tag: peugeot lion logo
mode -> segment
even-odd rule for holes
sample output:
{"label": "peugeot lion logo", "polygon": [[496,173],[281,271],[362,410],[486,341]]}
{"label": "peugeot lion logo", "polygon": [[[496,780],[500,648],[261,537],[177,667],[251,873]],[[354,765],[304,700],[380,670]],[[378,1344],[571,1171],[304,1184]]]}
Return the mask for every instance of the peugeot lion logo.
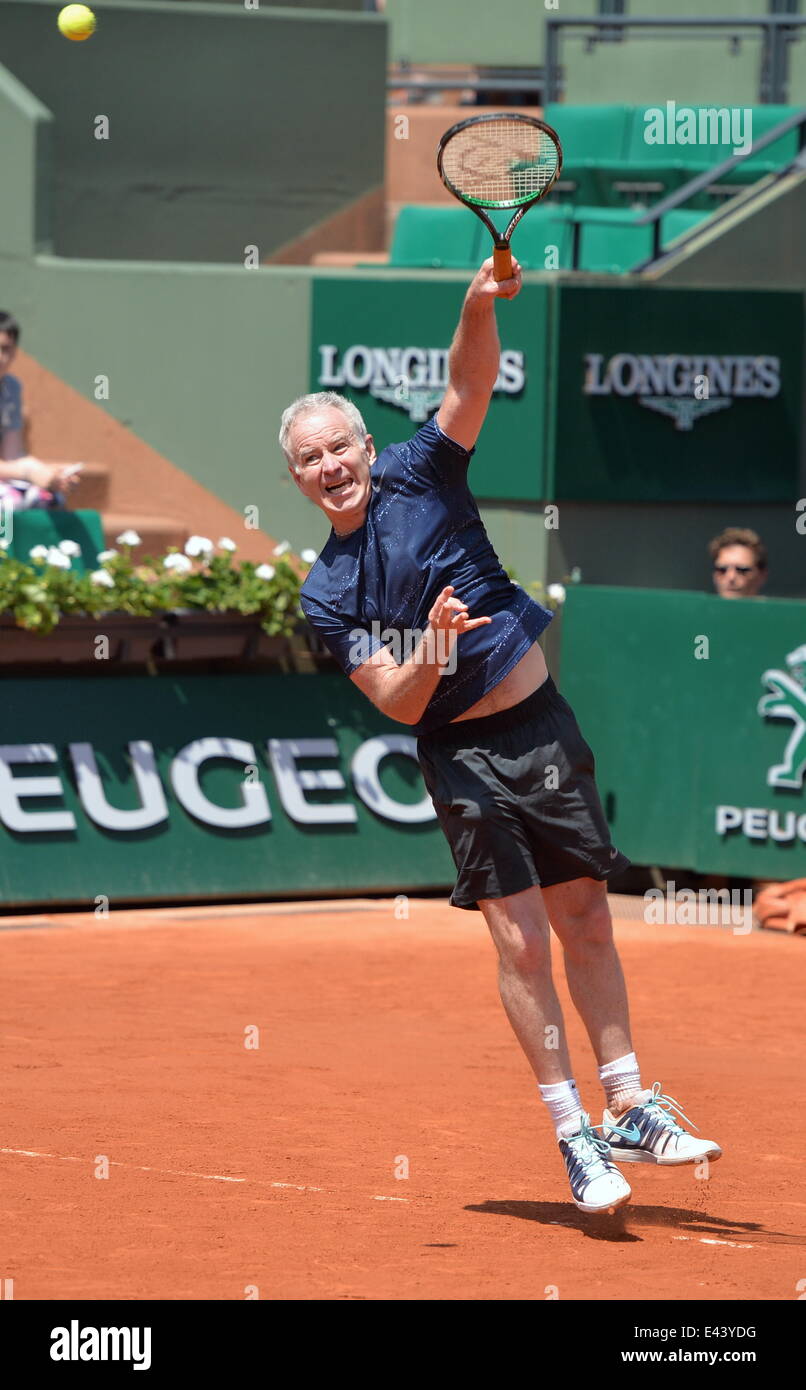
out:
{"label": "peugeot lion logo", "polygon": [[772,786],[791,788],[802,788],[806,771],[806,644],[797,648],[785,658],[790,672],[772,669],[764,672],[762,679],[770,691],[759,700],[758,713],[764,718],[787,719],[793,721],[794,727],[784,750],[783,761],[767,770],[767,783]]}

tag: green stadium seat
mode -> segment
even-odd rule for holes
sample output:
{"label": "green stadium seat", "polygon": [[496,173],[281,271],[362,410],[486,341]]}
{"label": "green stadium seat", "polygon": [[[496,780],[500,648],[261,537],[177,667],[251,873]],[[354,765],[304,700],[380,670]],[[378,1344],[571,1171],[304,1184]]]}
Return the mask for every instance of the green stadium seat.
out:
{"label": "green stadium seat", "polygon": [[[408,205],[401,209],[396,225],[389,260],[389,266],[428,268],[476,268],[492,249],[492,240],[480,220],[464,208],[439,208],[416,205]],[[572,252],[572,209],[552,200],[531,209],[519,224],[513,238],[513,251],[524,270],[540,270],[570,267]],[[505,213],[493,214],[493,222],[504,230],[509,217]],[[556,264],[547,265],[547,247],[556,247],[558,252]]]}
{"label": "green stadium seat", "polygon": [[[637,219],[643,214],[638,210],[591,207],[575,208],[573,220],[580,224],[579,241],[579,269],[591,272],[621,274],[627,273],[653,254],[653,228],[651,224],[638,225]],[[681,209],[666,214],[661,220],[661,242],[663,247],[709,216],[709,211]]]}
{"label": "green stadium seat", "polygon": [[[604,205],[623,205],[625,199],[641,197],[655,199],[666,196],[696,176],[714,168],[734,154],[733,138],[707,144],[648,144],[645,138],[647,127],[645,116],[648,107],[634,107],[627,153],[625,160],[605,156],[600,162],[597,173],[597,201]],[[756,156],[751,156],[723,179],[726,184],[744,184],[752,182],[794,157],[797,151],[797,132],[793,131]],[[752,115],[754,139],[759,137],[798,108],[770,106],[754,108]],[[703,192],[696,201],[703,207],[713,206],[713,199]],[[720,108],[716,104],[695,106],[699,125],[699,113]]]}
{"label": "green stadium seat", "polygon": [[673,241],[687,232],[699,223],[707,219],[710,214],[709,210],[684,208],[674,210],[664,215],[661,220],[661,239],[663,247],[667,246]]}
{"label": "green stadium seat", "polygon": [[13,512],[12,539],[7,551],[10,556],[29,563],[31,549],[37,545],[56,546],[63,540],[72,540],[81,547],[81,554],[71,558],[71,569],[78,574],[98,568],[97,556],[105,547],[101,515],[95,510],[33,510]]}
{"label": "green stadium seat", "polygon": [[[557,202],[552,197],[545,203],[538,204],[528,211],[513,233],[512,250],[524,270],[537,271],[570,268],[572,264],[573,242],[573,209],[570,205]],[[553,257],[547,262],[547,251],[549,247],[557,247],[557,259],[555,264]]]}
{"label": "green stadium seat", "polygon": [[479,218],[463,207],[408,205],[401,209],[396,221],[390,252],[389,266],[398,267],[427,268],[463,268],[479,264],[483,257],[484,237],[489,241],[489,236]]}
{"label": "green stadium seat", "polygon": [[574,221],[580,223],[579,260],[578,269],[601,273],[622,274],[652,254],[652,230],[650,226],[635,226],[635,215],[624,209],[593,207],[574,208]]}
{"label": "green stadium seat", "polygon": [[[723,182],[730,184],[752,182],[774,171],[794,158],[798,152],[798,132],[796,128],[766,147],[758,154],[752,154],[739,166],[723,178]],[[754,108],[752,126],[754,142],[781,122],[802,108],[782,105],[768,105]]]}
{"label": "green stadium seat", "polygon": [[606,105],[568,106],[561,103],[548,103],[544,109],[544,119],[558,132],[563,150],[563,166],[559,183],[574,185],[571,195],[575,204],[595,204],[600,201],[598,171],[603,161],[622,161],[627,157],[628,143],[633,109],[626,105]]}

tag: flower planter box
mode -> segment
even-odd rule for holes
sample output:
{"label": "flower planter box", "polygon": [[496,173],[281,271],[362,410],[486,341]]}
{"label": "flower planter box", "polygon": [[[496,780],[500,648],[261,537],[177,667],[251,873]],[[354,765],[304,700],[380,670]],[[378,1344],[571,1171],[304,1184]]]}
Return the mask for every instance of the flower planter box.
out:
{"label": "flower planter box", "polygon": [[[86,615],[64,615],[52,633],[44,635],[21,628],[9,614],[0,615],[0,667],[9,673],[9,668],[22,665],[87,664],[97,667],[103,662],[144,664],[149,661],[160,631],[158,619],[150,617],[134,617],[126,614]],[[100,635],[109,638],[108,655],[100,656],[97,639]]]}
{"label": "flower planter box", "polygon": [[[20,628],[9,614],[0,615],[0,671],[9,675],[18,667],[61,665],[85,666],[96,670],[135,665],[154,671],[180,664],[202,664],[221,661],[240,667],[271,664],[289,671],[312,672],[332,665],[332,659],[303,626],[292,637],[270,636],[263,631],[259,618],[232,612],[208,613],[192,610],[179,610],[146,617],[134,617],[120,613],[63,616],[53,632],[43,635]],[[101,635],[109,639],[108,653],[100,656],[97,640]]]}
{"label": "flower planter box", "polygon": [[256,657],[261,646],[261,639],[271,644],[266,655],[281,655],[285,648],[286,638],[270,638],[263,632],[258,618],[230,612],[209,613],[196,610],[176,610],[159,616],[159,640],[154,654],[158,661],[241,660]]}

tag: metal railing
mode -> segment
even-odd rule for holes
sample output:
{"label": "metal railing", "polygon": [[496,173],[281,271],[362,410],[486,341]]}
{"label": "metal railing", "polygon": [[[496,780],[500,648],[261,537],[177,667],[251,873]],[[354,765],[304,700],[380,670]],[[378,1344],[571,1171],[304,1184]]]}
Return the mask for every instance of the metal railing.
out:
{"label": "metal railing", "polygon": [[560,40],[564,29],[591,29],[598,32],[590,36],[590,43],[607,42],[615,29],[626,31],[632,29],[695,29],[729,30],[738,40],[738,30],[760,30],[763,36],[763,45],[759,97],[760,104],[786,104],[788,80],[788,46],[795,38],[795,29],[806,27],[806,16],[776,13],[752,18],[708,17],[637,17],[612,14],[582,17],[546,18],[546,102],[561,100],[564,88],[560,60]]}

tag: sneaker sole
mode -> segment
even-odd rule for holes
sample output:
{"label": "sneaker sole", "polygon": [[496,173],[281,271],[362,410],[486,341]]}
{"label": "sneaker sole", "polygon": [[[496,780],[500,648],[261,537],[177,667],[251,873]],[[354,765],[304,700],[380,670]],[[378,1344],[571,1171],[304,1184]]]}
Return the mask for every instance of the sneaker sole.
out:
{"label": "sneaker sole", "polygon": [[616,1150],[611,1147],[609,1161],[615,1163],[627,1162],[646,1163],[664,1166],[682,1166],[694,1164],[706,1159],[710,1162],[716,1162],[722,1155],[722,1150],[717,1148],[695,1156],[677,1157],[667,1158],[640,1150],[626,1151]]}
{"label": "sneaker sole", "polygon": [[627,1193],[605,1205],[598,1205],[588,1204],[574,1198],[573,1200],[578,1209],[589,1214],[596,1214],[611,1213],[629,1202],[632,1195],[630,1190]]}

